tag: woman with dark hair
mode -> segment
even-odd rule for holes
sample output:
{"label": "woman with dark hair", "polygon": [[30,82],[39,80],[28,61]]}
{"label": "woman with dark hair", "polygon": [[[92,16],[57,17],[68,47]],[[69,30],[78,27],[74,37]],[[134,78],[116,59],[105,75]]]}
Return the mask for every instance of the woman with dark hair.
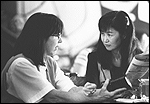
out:
{"label": "woman with dark hair", "polygon": [[[107,13],[101,17],[98,24],[100,33],[100,36],[98,42],[91,53],[88,54],[88,59],[86,75],[86,81],[97,84],[97,88],[101,88],[103,82],[107,79],[115,80],[116,79],[123,79],[117,81],[113,83],[108,86],[108,91],[111,91],[117,88],[124,87],[128,89],[132,88],[127,84],[125,77],[125,73],[133,57],[137,54],[142,53],[141,49],[140,48],[138,40],[135,36],[135,30],[134,25],[131,20],[129,16],[126,12],[122,11],[113,11],[108,13]],[[136,80],[133,84],[132,82],[133,85],[137,85]]]}
{"label": "woman with dark hair", "polygon": [[63,71],[59,67],[57,63],[53,58],[58,48],[58,43],[62,43],[61,36],[63,28],[63,22],[56,16],[51,14],[39,13],[35,13],[27,20],[14,48],[14,55],[9,59],[4,68],[1,74],[1,87],[2,85],[1,92],[1,102],[9,102],[13,103],[22,102],[28,103],[55,102],[92,102],[101,102],[109,99],[115,97],[117,93],[125,89],[126,88],[121,88],[111,92],[108,92],[106,88],[110,80],[106,80],[104,85],[102,89],[95,89],[96,85],[91,83],[87,83],[83,86],[77,87],[71,80],[68,76],[65,76]]}

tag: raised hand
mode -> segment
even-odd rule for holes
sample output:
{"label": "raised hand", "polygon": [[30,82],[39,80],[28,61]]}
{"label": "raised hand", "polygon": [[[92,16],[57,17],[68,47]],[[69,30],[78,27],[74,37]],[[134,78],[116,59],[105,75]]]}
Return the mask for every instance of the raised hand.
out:
{"label": "raised hand", "polygon": [[109,79],[107,79],[104,83],[101,89],[97,89],[98,91],[97,90],[95,94],[98,96],[99,96],[99,98],[104,100],[107,99],[105,100],[117,98],[122,96],[120,93],[126,90],[126,88],[120,88],[110,92],[107,90],[107,87],[109,83]]}

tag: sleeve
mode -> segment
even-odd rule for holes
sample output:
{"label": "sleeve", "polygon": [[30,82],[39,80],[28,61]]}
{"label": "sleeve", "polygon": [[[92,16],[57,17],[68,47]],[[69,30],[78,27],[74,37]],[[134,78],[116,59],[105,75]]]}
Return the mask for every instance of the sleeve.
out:
{"label": "sleeve", "polygon": [[36,66],[32,65],[29,61],[23,58],[19,58],[15,60],[10,67],[11,67],[11,70],[9,70],[10,82],[8,83],[11,83],[8,89],[9,92],[13,94],[17,97],[23,100],[24,102],[29,103],[34,103],[42,99],[43,96],[45,95],[54,88],[51,83],[49,83],[47,79],[37,70]]}
{"label": "sleeve", "polygon": [[118,80],[111,83],[107,86],[108,91],[113,91],[119,88],[126,88],[127,90],[131,90],[131,86],[128,80],[124,77],[123,77],[119,79]]}
{"label": "sleeve", "polygon": [[64,91],[68,91],[67,92],[72,88],[76,86],[70,78],[64,74],[64,73],[59,67],[57,63],[55,63],[56,65],[56,85],[57,89]]}
{"label": "sleeve", "polygon": [[99,80],[99,73],[96,59],[95,58],[93,53],[89,53],[88,56],[87,68],[85,78],[86,76],[86,82],[88,82],[95,83],[97,86],[98,88],[100,83]]}

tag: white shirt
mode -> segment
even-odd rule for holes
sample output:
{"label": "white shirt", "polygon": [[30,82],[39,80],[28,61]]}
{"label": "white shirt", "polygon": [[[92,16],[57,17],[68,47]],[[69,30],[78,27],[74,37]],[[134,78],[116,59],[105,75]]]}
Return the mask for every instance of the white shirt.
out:
{"label": "white shirt", "polygon": [[[50,91],[54,89],[58,89],[64,91],[68,91],[73,87],[75,86],[73,82],[71,81],[69,77],[65,76],[64,73],[59,67],[57,63],[52,57],[48,56],[47,58],[47,62],[46,66],[39,66],[39,72],[37,68],[37,67],[30,62],[30,61],[23,57],[20,57],[13,61],[8,71],[7,76],[8,89],[7,91],[11,94],[27,103],[35,103],[41,101],[43,96],[47,94]],[[46,69],[49,69],[52,74],[50,74],[50,79],[53,82],[51,82],[47,80]],[[51,76],[51,75],[53,75],[53,79]]]}

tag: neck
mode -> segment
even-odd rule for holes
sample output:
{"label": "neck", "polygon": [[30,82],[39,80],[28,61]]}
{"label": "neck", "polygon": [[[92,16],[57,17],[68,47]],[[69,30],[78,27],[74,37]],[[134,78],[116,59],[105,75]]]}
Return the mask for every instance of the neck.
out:
{"label": "neck", "polygon": [[112,57],[112,61],[115,66],[120,67],[121,63],[121,57],[119,49],[112,51],[113,56]]}
{"label": "neck", "polygon": [[118,59],[118,58],[122,57],[120,55],[120,50],[118,49],[116,49],[112,51],[113,57]]}

